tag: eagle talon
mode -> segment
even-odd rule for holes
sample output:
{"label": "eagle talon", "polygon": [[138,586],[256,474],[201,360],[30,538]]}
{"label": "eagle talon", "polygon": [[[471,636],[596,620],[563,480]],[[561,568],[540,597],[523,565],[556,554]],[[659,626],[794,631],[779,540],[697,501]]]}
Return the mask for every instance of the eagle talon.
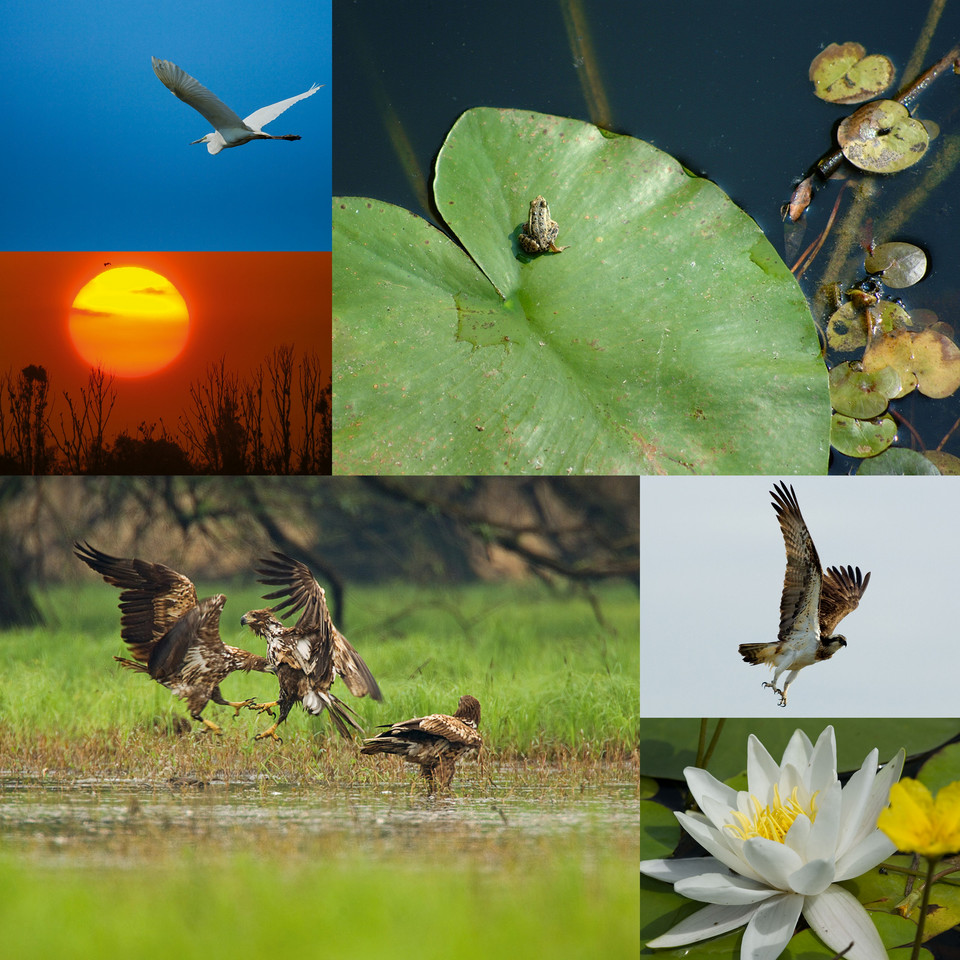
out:
{"label": "eagle talon", "polygon": [[282,744],[284,740],[279,736],[275,732],[278,725],[279,724],[275,723],[268,728],[255,736],[253,740],[258,741],[269,737],[276,742]]}
{"label": "eagle talon", "polygon": [[233,718],[235,721],[240,713],[241,709],[246,708],[253,708],[256,703],[256,698],[252,697],[243,701],[237,702],[228,701],[227,705],[233,707],[235,711]]}
{"label": "eagle talon", "polygon": [[251,698],[251,701],[249,705],[250,709],[260,713],[266,713],[272,717],[276,716],[274,712],[271,708],[278,705],[278,701],[263,703],[257,703],[255,698]]}

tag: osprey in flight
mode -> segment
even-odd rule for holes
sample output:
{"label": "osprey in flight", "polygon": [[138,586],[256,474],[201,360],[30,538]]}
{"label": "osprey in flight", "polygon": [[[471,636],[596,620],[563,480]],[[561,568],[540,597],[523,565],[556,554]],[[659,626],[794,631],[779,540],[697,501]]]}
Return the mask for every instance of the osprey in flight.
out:
{"label": "osprey in flight", "polygon": [[254,705],[255,699],[238,702],[224,700],[218,685],[234,670],[274,672],[264,657],[224,644],[219,633],[219,620],[226,599],[222,594],[199,601],[193,582],[185,576],[162,564],[136,559],[115,558],[86,544],[74,543],[76,556],[112,585],[120,588],[121,636],[135,660],[113,657],[126,668],[147,674],[186,702],[192,718],[216,733],[222,732],[217,724],[200,715],[208,701],[238,709]]}
{"label": "osprey in flight", "polygon": [[376,737],[364,740],[361,749],[362,754],[386,753],[400,755],[407,761],[418,764],[432,792],[436,780],[442,788],[449,786],[455,771],[456,760],[466,753],[478,753],[483,743],[477,728],[480,720],[481,710],[479,701],[469,694],[460,698],[456,714],[452,716],[438,714],[414,718],[391,725]]}
{"label": "osprey in flight", "polygon": [[[352,729],[363,733],[354,712],[329,690],[338,675],[355,697],[371,696],[374,700],[382,699],[379,686],[362,658],[334,625],[327,608],[324,591],[307,566],[275,551],[273,557],[261,560],[258,582],[282,588],[265,596],[267,600],[282,598],[282,602],[269,609],[249,611],[241,617],[241,623],[267,642],[267,660],[275,670],[279,681],[279,696],[277,702],[256,705],[255,709],[266,710],[276,705],[280,710],[278,720],[254,739],[269,737],[279,741],[276,729],[286,718],[293,705],[299,701],[310,714],[318,715],[326,708],[342,736],[349,736]],[[294,626],[286,628],[274,613],[292,614],[302,608],[303,612]]]}
{"label": "osprey in flight", "polygon": [[[771,493],[785,543],[787,564],[781,601],[781,617],[777,643],[739,644],[739,652],[747,664],[767,663],[775,670],[773,681],[763,683],[780,696],[780,706],[787,705],[787,689],[802,668],[831,657],[847,643],[845,637],[833,632],[841,620],[857,607],[870,579],[870,572],[863,577],[859,568],[832,567],[823,572],[811,535],[801,514],[794,490],[781,482]],[[790,671],[781,690],[776,683],[785,671]]]}

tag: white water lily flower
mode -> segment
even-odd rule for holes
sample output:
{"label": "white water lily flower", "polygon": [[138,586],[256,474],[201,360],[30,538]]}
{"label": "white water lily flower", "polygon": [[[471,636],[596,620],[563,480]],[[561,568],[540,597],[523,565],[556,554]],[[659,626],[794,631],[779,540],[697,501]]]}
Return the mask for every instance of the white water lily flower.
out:
{"label": "white water lily flower", "polygon": [[874,748],[842,789],[837,776],[836,747],[833,726],[825,728],[814,747],[802,730],[795,731],[778,766],[754,734],[748,741],[748,791],[737,792],[698,767],[687,767],[683,773],[701,812],[675,813],[681,825],[712,856],[684,859],[642,861],[641,872],[673,884],[676,893],[710,904],[646,945],[655,948],[676,947],[722,934],[746,924],[741,947],[741,960],[773,960],[787,947],[801,912],[820,939],[833,951],[842,951],[853,941],[847,960],[888,960],[875,926],[860,902],[837,883],[864,874],[894,852],[896,847],[877,827],[877,817],[887,804],[891,785],[899,779],[904,759],[904,750],[878,772],[878,751]]}

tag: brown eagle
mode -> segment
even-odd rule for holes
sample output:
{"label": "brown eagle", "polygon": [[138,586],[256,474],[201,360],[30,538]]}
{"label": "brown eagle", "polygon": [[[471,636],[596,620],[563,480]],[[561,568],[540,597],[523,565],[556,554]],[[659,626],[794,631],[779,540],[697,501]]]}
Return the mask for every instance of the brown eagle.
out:
{"label": "brown eagle", "polygon": [[478,753],[483,744],[478,729],[482,710],[479,701],[468,694],[460,698],[457,711],[453,716],[438,714],[414,718],[390,725],[383,725],[386,731],[362,742],[361,753],[366,754],[386,753],[402,756],[406,761],[419,764],[423,775],[432,791],[436,785],[447,787],[453,778],[457,759],[467,753]]}
{"label": "brown eagle", "polygon": [[[351,729],[363,733],[357,714],[329,690],[335,678],[341,677],[349,691],[356,697],[370,696],[374,701],[383,699],[379,686],[362,658],[333,624],[325,601],[325,592],[306,565],[279,552],[274,552],[271,558],[262,559],[257,570],[259,582],[282,588],[264,596],[268,600],[283,600],[272,608],[249,611],[242,616],[241,623],[267,642],[267,660],[273,666],[279,680],[279,696],[276,702],[256,705],[257,710],[279,706],[278,720],[257,736],[258,740],[268,737],[282,742],[276,731],[295,703],[299,702],[311,715],[319,715],[326,709],[341,735],[350,737]],[[296,624],[288,629],[274,614],[290,614],[303,610]]]}
{"label": "brown eagle", "polygon": [[[856,609],[870,579],[870,572],[863,577],[859,568],[832,567],[823,571],[809,531],[801,513],[794,490],[781,482],[771,493],[785,543],[787,563],[780,608],[781,612],[778,642],[739,644],[739,653],[748,664],[767,663],[775,670],[773,680],[764,684],[780,696],[779,706],[786,706],[788,688],[801,669],[818,661],[829,659],[842,647],[847,645],[846,637],[833,632],[846,615]],[[781,691],[777,686],[777,681],[785,671],[790,671]]]}
{"label": "brown eagle", "polygon": [[221,594],[199,601],[193,583],[185,576],[162,564],[136,559],[115,558],[86,544],[74,543],[75,555],[111,584],[120,588],[121,635],[135,660],[114,657],[123,667],[147,674],[186,702],[192,717],[217,734],[222,732],[219,726],[200,715],[208,701],[238,709],[255,704],[255,699],[238,702],[224,700],[217,685],[230,673],[236,670],[273,672],[273,668],[264,657],[224,644],[219,633],[219,621],[226,598]]}

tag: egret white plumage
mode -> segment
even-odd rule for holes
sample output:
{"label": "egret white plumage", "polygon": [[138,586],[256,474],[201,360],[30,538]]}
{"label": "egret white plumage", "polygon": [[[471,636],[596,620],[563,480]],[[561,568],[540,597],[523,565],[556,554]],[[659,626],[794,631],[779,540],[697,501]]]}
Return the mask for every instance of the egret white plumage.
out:
{"label": "egret white plumage", "polygon": [[215,155],[223,149],[240,145],[256,139],[300,140],[298,135],[272,136],[261,129],[295,103],[314,94],[321,86],[316,84],[304,93],[259,109],[242,120],[237,114],[194,78],[172,62],[152,57],[153,69],[160,81],[177,97],[198,111],[216,130],[191,143],[206,143],[209,154]]}

